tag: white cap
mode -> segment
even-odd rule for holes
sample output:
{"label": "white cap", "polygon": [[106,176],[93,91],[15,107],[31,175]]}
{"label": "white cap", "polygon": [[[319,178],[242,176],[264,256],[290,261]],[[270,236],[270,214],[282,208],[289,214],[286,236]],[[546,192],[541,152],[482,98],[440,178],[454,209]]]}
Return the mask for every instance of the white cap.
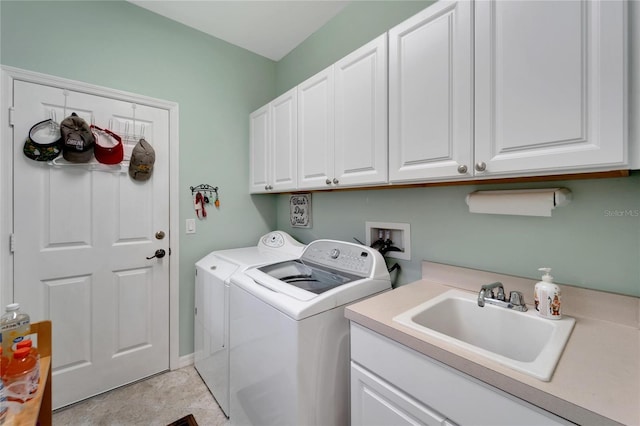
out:
{"label": "white cap", "polygon": [[541,267],[543,268],[538,268],[539,271],[542,271],[546,273],[542,276],[542,280],[545,282],[552,282],[553,278],[554,277],[550,275],[551,268],[545,267]]}
{"label": "white cap", "polygon": [[19,310],[20,306],[19,303],[14,303],[7,305],[5,309],[6,311],[7,312]]}

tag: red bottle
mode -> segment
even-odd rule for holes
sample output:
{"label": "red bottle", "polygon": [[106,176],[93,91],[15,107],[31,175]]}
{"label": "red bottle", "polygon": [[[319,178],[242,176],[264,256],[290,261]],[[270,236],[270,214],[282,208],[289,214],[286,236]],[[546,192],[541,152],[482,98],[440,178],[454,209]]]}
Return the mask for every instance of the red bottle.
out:
{"label": "red bottle", "polygon": [[16,344],[16,349],[25,348],[30,348],[30,353],[36,360],[36,365],[35,374],[33,377],[32,384],[30,392],[31,394],[35,394],[38,388],[40,376],[40,357],[37,348],[33,347],[32,339],[28,338]]}
{"label": "red bottle", "polygon": [[5,371],[3,371],[2,378],[4,382],[8,401],[25,402],[35,396],[31,391],[36,373],[37,361],[35,357],[31,355],[31,349],[26,347],[25,348],[17,349],[13,352],[13,357],[9,362]]}

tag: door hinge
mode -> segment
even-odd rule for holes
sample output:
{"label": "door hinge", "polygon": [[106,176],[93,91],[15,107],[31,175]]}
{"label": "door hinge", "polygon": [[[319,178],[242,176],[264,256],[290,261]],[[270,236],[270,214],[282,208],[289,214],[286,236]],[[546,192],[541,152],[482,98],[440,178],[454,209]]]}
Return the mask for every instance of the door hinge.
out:
{"label": "door hinge", "polygon": [[9,124],[10,126],[14,126],[14,118],[15,108],[12,106],[13,107],[9,107]]}
{"label": "door hinge", "polygon": [[10,234],[10,238],[9,245],[10,253],[14,253],[15,249],[15,236],[12,232],[12,234]]}
{"label": "door hinge", "polygon": [[172,253],[171,250],[171,248],[168,249],[168,250],[169,257]]}

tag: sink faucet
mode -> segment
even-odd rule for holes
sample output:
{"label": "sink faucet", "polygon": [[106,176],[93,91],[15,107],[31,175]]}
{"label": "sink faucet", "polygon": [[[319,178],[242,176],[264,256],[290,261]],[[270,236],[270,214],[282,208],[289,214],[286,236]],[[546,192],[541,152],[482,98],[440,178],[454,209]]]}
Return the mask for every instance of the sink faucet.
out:
{"label": "sink faucet", "polygon": [[[509,301],[506,301],[504,288],[501,282],[494,282],[494,283],[482,285],[481,289],[478,295],[478,306],[484,307],[485,302],[494,305],[523,312],[527,311],[528,309],[524,301],[524,297],[522,293],[518,291],[511,291],[509,295]],[[497,289],[497,294],[494,294],[494,289]]]}

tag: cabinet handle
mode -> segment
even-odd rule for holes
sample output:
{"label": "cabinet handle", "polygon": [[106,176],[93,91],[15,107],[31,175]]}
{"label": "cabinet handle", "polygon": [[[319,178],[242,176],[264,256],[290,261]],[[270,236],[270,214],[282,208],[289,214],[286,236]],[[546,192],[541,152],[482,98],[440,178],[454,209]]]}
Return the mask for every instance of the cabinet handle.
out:
{"label": "cabinet handle", "polygon": [[459,165],[457,169],[458,173],[463,174],[467,173],[468,169],[466,165]]}
{"label": "cabinet handle", "polygon": [[475,164],[475,170],[479,172],[482,172],[486,170],[486,164],[483,162],[479,162]]}
{"label": "cabinet handle", "polygon": [[326,184],[329,185],[331,184],[331,180],[327,178],[326,180]]}
{"label": "cabinet handle", "polygon": [[339,182],[340,181],[336,178],[334,178],[333,181],[334,184],[338,184]]}

